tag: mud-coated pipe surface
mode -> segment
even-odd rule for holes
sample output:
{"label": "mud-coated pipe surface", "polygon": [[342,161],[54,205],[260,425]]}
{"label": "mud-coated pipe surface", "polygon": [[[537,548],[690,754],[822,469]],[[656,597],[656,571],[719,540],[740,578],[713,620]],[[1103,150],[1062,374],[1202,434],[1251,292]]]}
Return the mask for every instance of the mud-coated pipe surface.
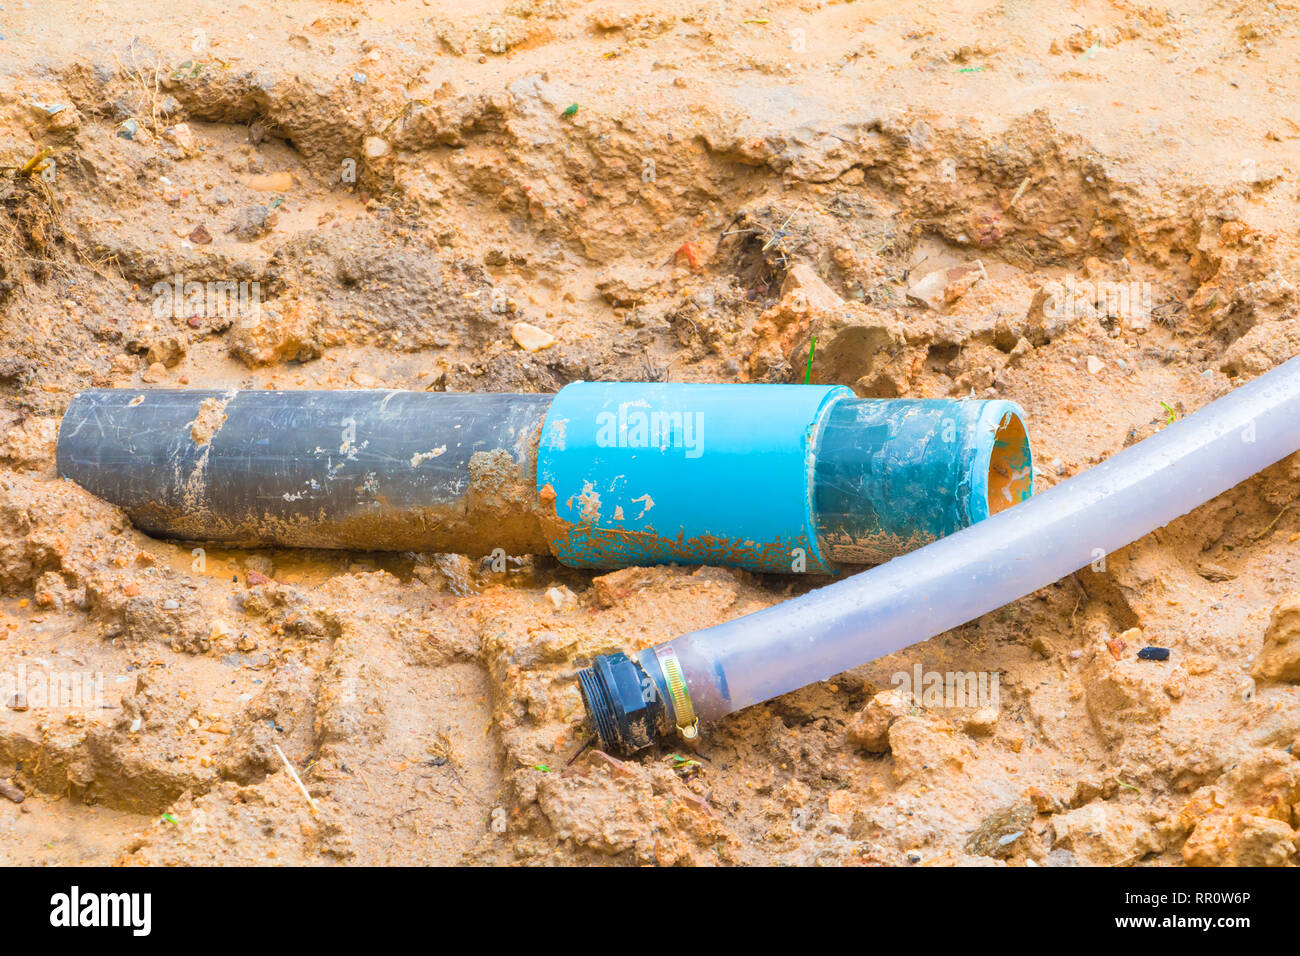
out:
{"label": "mud-coated pipe surface", "polygon": [[88,390],[75,397],[62,420],[57,449],[58,473],[125,510],[139,529],[158,536],[255,545],[485,553],[500,547],[511,553],[546,553],[548,545],[534,503],[535,448],[550,395],[424,393],[393,390],[305,391],[147,390]]}
{"label": "mud-coated pipe surface", "polygon": [[[1015,507],[876,568],[774,607],[669,641],[683,672],[696,715],[713,719],[826,678],[948,630],[1062,578],[1179,517],[1300,448],[1300,357],[1289,361],[1099,465]],[[640,653],[639,662],[648,674],[657,671],[654,648]]]}

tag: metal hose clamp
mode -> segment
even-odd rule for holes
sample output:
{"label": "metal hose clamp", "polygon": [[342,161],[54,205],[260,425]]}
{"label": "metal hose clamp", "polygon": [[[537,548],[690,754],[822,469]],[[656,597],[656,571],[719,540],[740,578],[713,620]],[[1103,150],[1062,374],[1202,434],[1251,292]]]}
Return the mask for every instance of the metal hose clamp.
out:
{"label": "metal hose clamp", "polygon": [[669,644],[653,648],[659,663],[667,685],[672,702],[674,718],[678,731],[685,740],[694,740],[698,734],[698,719],[695,715],[682,671],[673,649]]}

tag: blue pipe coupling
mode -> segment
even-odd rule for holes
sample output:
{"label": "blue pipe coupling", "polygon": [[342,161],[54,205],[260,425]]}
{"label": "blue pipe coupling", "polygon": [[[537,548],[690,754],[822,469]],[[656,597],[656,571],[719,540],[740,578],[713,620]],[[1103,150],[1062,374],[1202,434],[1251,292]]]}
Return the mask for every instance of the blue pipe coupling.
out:
{"label": "blue pipe coupling", "polygon": [[543,524],[556,557],[571,566],[603,569],[659,563],[732,565],[758,572],[832,574],[838,564],[877,564],[979,521],[1031,496],[1033,489],[1032,455],[1022,408],[1009,401],[858,399],[849,389],[833,386],[610,383],[574,383],[559,391],[544,418],[538,450],[536,479]]}

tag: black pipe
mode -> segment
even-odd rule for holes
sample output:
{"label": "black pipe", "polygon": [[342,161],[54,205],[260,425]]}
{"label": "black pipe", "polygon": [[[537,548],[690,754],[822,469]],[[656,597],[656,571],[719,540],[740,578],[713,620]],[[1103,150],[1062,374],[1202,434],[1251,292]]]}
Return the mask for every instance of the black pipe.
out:
{"label": "black pipe", "polygon": [[536,504],[536,450],[542,422],[553,395],[465,394],[394,391],[221,391],[217,390],[91,390],[77,394],[63,417],[57,449],[58,473],[124,509],[139,529],[155,536],[222,542],[240,546],[282,546],[485,553],[499,547],[512,554],[549,552]]}

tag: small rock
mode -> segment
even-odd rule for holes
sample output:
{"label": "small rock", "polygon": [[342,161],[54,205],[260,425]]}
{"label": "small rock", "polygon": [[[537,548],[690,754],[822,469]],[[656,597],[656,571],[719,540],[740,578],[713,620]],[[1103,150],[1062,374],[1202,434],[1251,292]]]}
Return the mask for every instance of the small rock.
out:
{"label": "small rock", "polygon": [[984,818],[963,846],[968,854],[999,858],[1009,854],[1013,844],[1023,837],[1025,830],[1036,816],[1036,809],[1030,804],[1019,804],[995,812]]}
{"label": "small rock", "polygon": [[1086,359],[1087,369],[1090,374],[1096,376],[1104,369],[1105,365],[1097,356],[1089,355]]}
{"label": "small rock", "polygon": [[790,269],[782,283],[780,290],[781,300],[790,297],[793,301],[789,303],[791,311],[816,313],[838,309],[844,305],[844,300],[820,278],[812,267],[805,263],[798,263]]}
{"label": "small rock", "polygon": [[1184,844],[1182,855],[1187,866],[1289,867],[1300,843],[1300,838],[1287,822],[1261,814],[1243,813],[1215,813],[1200,822]]}
{"label": "small rock", "polygon": [[1154,646],[1147,646],[1138,651],[1137,656],[1139,660],[1156,661],[1164,661],[1168,659],[1170,655],[1170,650],[1166,648]]}
{"label": "small rock", "polygon": [[24,692],[18,692],[13,695],[10,701],[9,705],[11,709],[17,712],[24,712],[28,710],[28,701]]}
{"label": "small rock", "polygon": [[981,259],[975,262],[950,268],[931,271],[907,288],[907,296],[924,304],[935,311],[939,311],[956,301],[964,295],[976,284],[988,276]]}
{"label": "small rock", "polygon": [[365,138],[363,145],[364,154],[367,158],[376,159],[384,156],[388,154],[390,150],[389,144],[384,140],[378,137],[370,136]]}
{"label": "small rock", "polygon": [[1274,608],[1263,640],[1263,644],[1252,670],[1252,675],[1258,679],[1279,681],[1300,682],[1300,591],[1284,597]]}
{"label": "small rock", "polygon": [[254,175],[246,182],[249,188],[258,191],[269,191],[284,192],[293,188],[293,176],[287,171],[278,172]]}
{"label": "small rock", "polygon": [[267,207],[260,205],[242,207],[237,213],[234,224],[228,231],[234,234],[239,241],[246,242],[252,242],[264,236],[269,230],[270,211]]}
{"label": "small rock", "polygon": [[187,353],[187,343],[185,339],[176,333],[165,333],[153,338],[141,340],[137,342],[128,342],[128,347],[137,347],[143,344],[146,361],[149,365],[160,363],[168,368],[176,367]]}
{"label": "small rock", "polygon": [[896,688],[877,694],[865,707],[850,720],[846,732],[850,741],[873,753],[884,753],[890,749],[889,730],[894,721],[907,714],[911,706],[911,696]]}
{"label": "small rock", "polygon": [[116,136],[129,140],[134,140],[139,133],[140,129],[138,121],[133,118],[129,118],[119,125],[116,132]]}
{"label": "small rock", "polygon": [[547,590],[546,596],[554,606],[557,611],[569,606],[575,605],[577,600],[576,596],[567,586],[561,585]]}
{"label": "small rock", "polygon": [[553,346],[556,340],[553,335],[537,327],[525,322],[519,322],[514,325],[511,330],[512,337],[519,346],[529,352],[534,352]]}
{"label": "small rock", "polygon": [[199,224],[195,229],[190,232],[188,236],[189,241],[197,245],[204,245],[212,243],[212,237],[203,224]]}
{"label": "small rock", "polygon": [[9,780],[0,780],[0,796],[5,798],[16,804],[21,804],[26,798],[26,794]]}
{"label": "small rock", "polygon": [[351,78],[353,83],[360,85],[364,85],[367,80],[366,74],[362,72],[355,72]]}
{"label": "small rock", "polygon": [[164,130],[162,136],[164,140],[174,145],[186,156],[194,156],[198,151],[196,140],[193,132],[187,123],[179,123]]}
{"label": "small rock", "polygon": [[995,730],[999,716],[997,707],[985,707],[977,710],[967,716],[964,722],[964,728],[967,733],[973,736],[987,736]]}
{"label": "small rock", "polygon": [[160,362],[154,362],[148,368],[142,376],[143,381],[150,384],[162,382],[166,379],[167,375],[166,366]]}
{"label": "small rock", "polygon": [[1130,865],[1150,853],[1157,853],[1164,849],[1164,841],[1153,821],[1157,815],[1149,808],[1138,805],[1122,805],[1117,802],[1098,801],[1052,817],[1053,849],[1068,849],[1086,866],[1115,866]]}
{"label": "small rock", "polygon": [[191,718],[186,722],[191,730],[198,731],[201,725],[197,718]]}
{"label": "small rock", "polygon": [[175,610],[179,608],[179,603],[173,599],[168,599],[163,602],[162,606],[164,610]]}
{"label": "small rock", "polygon": [[1203,578],[1212,582],[1224,582],[1236,578],[1236,573],[1214,562],[1202,560],[1197,563],[1197,573]]}

